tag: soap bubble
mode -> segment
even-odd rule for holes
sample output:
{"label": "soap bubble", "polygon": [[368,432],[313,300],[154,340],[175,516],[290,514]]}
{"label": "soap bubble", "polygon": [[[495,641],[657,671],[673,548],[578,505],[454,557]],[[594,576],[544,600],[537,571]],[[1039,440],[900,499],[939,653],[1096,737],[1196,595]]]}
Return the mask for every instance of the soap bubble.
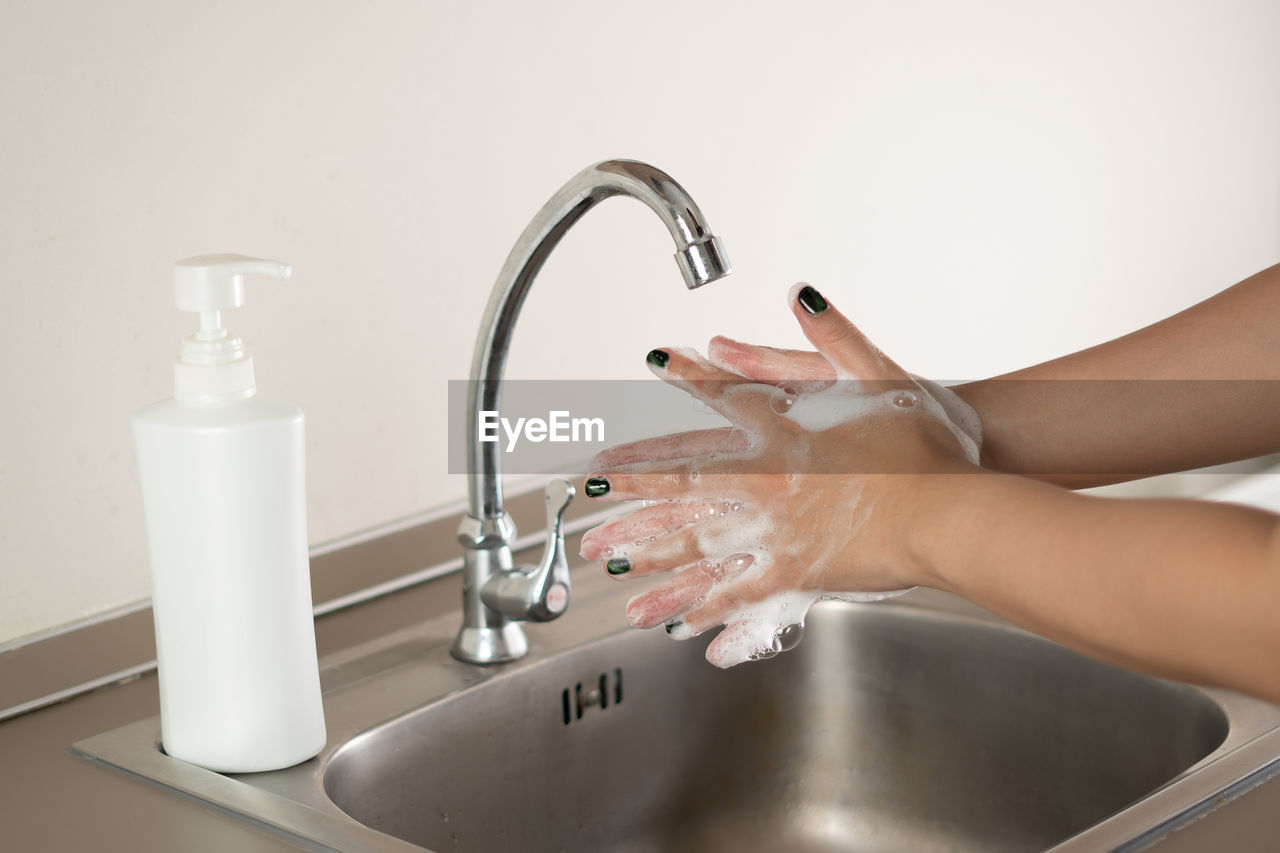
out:
{"label": "soap bubble", "polygon": [[757,650],[753,652],[749,656],[751,660],[768,660],[778,655],[782,649],[778,648],[776,637],[772,645],[767,648]]}
{"label": "soap bubble", "polygon": [[900,391],[893,397],[893,404],[897,407],[906,409],[911,408],[917,405],[919,401],[917,396],[913,393],[908,391]]}
{"label": "soap bubble", "polygon": [[773,638],[775,644],[780,651],[788,651],[796,647],[803,638],[805,628],[803,622],[787,625],[778,631]]}

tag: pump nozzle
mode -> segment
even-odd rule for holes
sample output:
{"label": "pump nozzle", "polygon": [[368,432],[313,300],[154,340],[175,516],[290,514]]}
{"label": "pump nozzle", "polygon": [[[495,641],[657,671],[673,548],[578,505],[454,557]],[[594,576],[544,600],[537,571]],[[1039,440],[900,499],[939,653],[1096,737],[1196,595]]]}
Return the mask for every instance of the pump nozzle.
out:
{"label": "pump nozzle", "polygon": [[244,304],[244,288],[243,275],[248,274],[265,274],[282,280],[291,277],[290,265],[276,261],[226,253],[195,256],[178,261],[175,265],[175,300],[178,310],[206,312],[239,307]]}
{"label": "pump nozzle", "polygon": [[280,262],[234,254],[211,254],[186,258],[175,264],[174,290],[176,307],[180,310],[200,313],[200,329],[183,341],[182,355],[175,365],[175,398],[184,402],[215,403],[252,396],[256,390],[252,362],[239,338],[231,336],[222,325],[221,311],[242,306],[244,302],[244,275],[258,273],[285,280],[291,276],[291,266]]}

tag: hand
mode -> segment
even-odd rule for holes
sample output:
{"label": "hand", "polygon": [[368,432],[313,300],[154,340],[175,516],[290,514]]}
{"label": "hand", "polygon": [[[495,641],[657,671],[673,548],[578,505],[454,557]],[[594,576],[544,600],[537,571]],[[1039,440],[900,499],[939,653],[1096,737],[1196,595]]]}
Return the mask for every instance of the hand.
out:
{"label": "hand", "polygon": [[[744,343],[718,335],[709,342],[708,360],[715,365],[740,376],[757,382],[770,384],[797,393],[820,391],[836,382],[836,371],[825,357],[817,352],[783,349]],[[968,436],[981,450],[983,445],[983,431],[980,417],[971,405],[950,389],[934,381],[912,374],[912,378],[941,405],[948,418]]]}
{"label": "hand", "polygon": [[583,539],[582,557],[605,562],[610,573],[622,579],[674,570],[672,579],[630,601],[626,616],[635,627],[651,627],[667,622],[672,635],[687,638],[724,623],[728,628],[708,647],[707,660],[724,667],[777,652],[785,628],[800,623],[811,604],[823,597],[883,598],[920,582],[926,572],[912,560],[907,535],[922,520],[912,517],[912,495],[926,475],[975,470],[977,441],[954,423],[933,393],[876,349],[854,326],[811,288],[792,289],[792,310],[818,352],[802,354],[713,340],[712,351],[719,366],[686,349],[655,350],[648,359],[657,376],[697,397],[726,417],[734,426],[649,439],[606,451],[595,458],[585,492],[595,499],[658,501],[590,531]]}

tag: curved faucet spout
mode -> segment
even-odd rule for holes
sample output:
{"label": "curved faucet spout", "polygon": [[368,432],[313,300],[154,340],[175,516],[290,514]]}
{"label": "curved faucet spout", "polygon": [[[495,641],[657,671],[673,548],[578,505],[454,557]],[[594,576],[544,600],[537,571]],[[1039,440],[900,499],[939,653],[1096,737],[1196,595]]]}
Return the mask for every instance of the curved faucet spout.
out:
{"label": "curved faucet spout", "polygon": [[478,441],[479,411],[499,411],[502,378],[516,320],[532,282],[561,238],[583,215],[601,201],[612,196],[626,195],[644,202],[665,224],[677,247],[675,257],[689,290],[729,275],[732,270],[719,239],[711,233],[696,203],[674,179],[657,168],[638,161],[612,160],[589,166],[564,185],[536,214],[511,251],[497,279],[481,323],[472,362],[468,407],[468,457],[470,512],[475,519],[495,519],[503,514],[498,443]]}
{"label": "curved faucet spout", "polygon": [[[517,659],[528,650],[518,620],[555,618],[567,607],[569,593],[567,563],[562,545],[561,516],[572,494],[572,486],[548,486],[549,516],[547,554],[538,570],[526,571],[513,567],[510,547],[516,529],[503,510],[499,443],[480,441],[479,413],[500,411],[501,383],[515,323],[534,279],[563,235],[589,210],[606,198],[622,194],[642,201],[662,219],[676,244],[676,261],[690,290],[728,275],[732,270],[719,240],[710,231],[697,205],[674,179],[649,164],[618,159],[589,166],[564,185],[533,218],[510,253],[496,281],[478,333],[469,383],[467,425],[469,512],[457,534],[464,547],[464,623],[452,650],[455,657],[478,664]],[[564,489],[563,505],[550,512]]]}

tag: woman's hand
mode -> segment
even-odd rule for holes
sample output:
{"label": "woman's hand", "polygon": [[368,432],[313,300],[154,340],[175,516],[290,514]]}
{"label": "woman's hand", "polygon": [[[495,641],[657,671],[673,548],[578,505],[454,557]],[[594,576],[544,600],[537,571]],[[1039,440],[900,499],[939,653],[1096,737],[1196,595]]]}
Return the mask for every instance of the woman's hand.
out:
{"label": "woman's hand", "polygon": [[[707,649],[708,660],[723,667],[777,652],[785,628],[801,622],[810,605],[822,597],[882,598],[929,579],[926,566],[913,558],[909,536],[916,524],[913,495],[933,475],[973,471],[978,457],[973,412],[942,389],[924,386],[882,354],[845,318],[810,287],[792,291],[792,310],[818,353],[798,353],[713,340],[711,363],[690,350],[654,350],[648,360],[658,376],[695,396],[725,416],[734,426],[649,439],[606,451],[595,459],[585,492],[595,499],[658,502],[590,531],[583,539],[582,556],[604,562],[611,575],[628,578],[673,570],[673,578],[630,601],[627,619],[638,628],[666,623],[673,636],[690,637],[722,624],[728,627]],[[968,422],[968,433],[948,416],[949,409]]]}

